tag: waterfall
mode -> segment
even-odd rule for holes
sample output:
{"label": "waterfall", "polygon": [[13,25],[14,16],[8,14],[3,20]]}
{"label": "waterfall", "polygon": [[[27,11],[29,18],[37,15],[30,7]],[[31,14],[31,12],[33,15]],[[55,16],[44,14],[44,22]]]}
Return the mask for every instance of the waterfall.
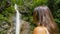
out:
{"label": "waterfall", "polygon": [[16,34],[20,34],[20,29],[21,25],[20,20],[21,22],[20,16],[21,18],[21,14],[19,13],[17,4],[15,4],[15,7],[14,5],[16,12],[16,25],[15,23],[16,27]]}

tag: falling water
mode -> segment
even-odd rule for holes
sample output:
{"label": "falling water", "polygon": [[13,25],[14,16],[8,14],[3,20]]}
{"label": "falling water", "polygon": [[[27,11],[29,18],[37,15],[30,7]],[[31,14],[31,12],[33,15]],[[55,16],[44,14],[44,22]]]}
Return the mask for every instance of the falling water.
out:
{"label": "falling water", "polygon": [[20,20],[20,16],[21,16],[17,8],[18,8],[16,4],[15,3],[15,7],[14,5],[16,12],[16,34],[20,34],[20,24],[21,26]]}

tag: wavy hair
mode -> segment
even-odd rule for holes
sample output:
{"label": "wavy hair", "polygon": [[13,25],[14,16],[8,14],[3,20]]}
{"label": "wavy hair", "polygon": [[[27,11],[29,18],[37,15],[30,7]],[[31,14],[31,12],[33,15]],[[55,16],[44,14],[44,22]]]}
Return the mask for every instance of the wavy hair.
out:
{"label": "wavy hair", "polygon": [[50,10],[47,6],[38,6],[40,7],[36,7],[34,10],[33,14],[33,18],[35,23],[41,25],[39,26],[43,26],[47,28],[50,34],[58,34],[58,27],[56,23],[55,22]]}

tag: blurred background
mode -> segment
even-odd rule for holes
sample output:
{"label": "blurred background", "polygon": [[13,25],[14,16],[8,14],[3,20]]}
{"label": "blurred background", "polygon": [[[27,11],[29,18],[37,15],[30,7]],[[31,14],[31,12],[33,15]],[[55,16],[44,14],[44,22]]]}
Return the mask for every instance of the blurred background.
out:
{"label": "blurred background", "polygon": [[[22,26],[22,28],[27,26],[27,27],[29,27],[29,30],[31,33],[28,34],[32,34],[32,32],[35,26],[35,24],[33,23],[33,12],[35,7],[41,6],[42,4],[44,4],[50,8],[51,11],[53,16],[56,23],[56,22],[60,30],[60,0],[0,0],[0,34],[6,34],[9,33],[9,30],[12,30],[12,32],[14,32],[14,28],[11,27],[14,27],[15,26],[14,24],[15,24],[15,15],[16,15],[16,12],[15,12],[14,6],[16,4],[18,5],[18,9],[22,16],[21,16],[21,18],[25,25],[27,21],[29,25],[26,25],[26,26]],[[14,34],[10,32],[10,34]],[[10,28],[11,28],[11,29]]]}

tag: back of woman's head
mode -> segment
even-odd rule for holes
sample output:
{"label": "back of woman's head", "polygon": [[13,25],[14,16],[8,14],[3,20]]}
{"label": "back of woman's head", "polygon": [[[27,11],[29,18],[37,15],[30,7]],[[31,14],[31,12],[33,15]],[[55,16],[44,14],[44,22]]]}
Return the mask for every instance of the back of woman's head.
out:
{"label": "back of woman's head", "polygon": [[49,8],[46,6],[38,6],[40,7],[36,7],[34,10],[33,15],[34,21],[36,24],[37,25],[43,26],[47,28],[50,33],[51,34],[57,34],[58,30],[58,28],[54,20]]}

